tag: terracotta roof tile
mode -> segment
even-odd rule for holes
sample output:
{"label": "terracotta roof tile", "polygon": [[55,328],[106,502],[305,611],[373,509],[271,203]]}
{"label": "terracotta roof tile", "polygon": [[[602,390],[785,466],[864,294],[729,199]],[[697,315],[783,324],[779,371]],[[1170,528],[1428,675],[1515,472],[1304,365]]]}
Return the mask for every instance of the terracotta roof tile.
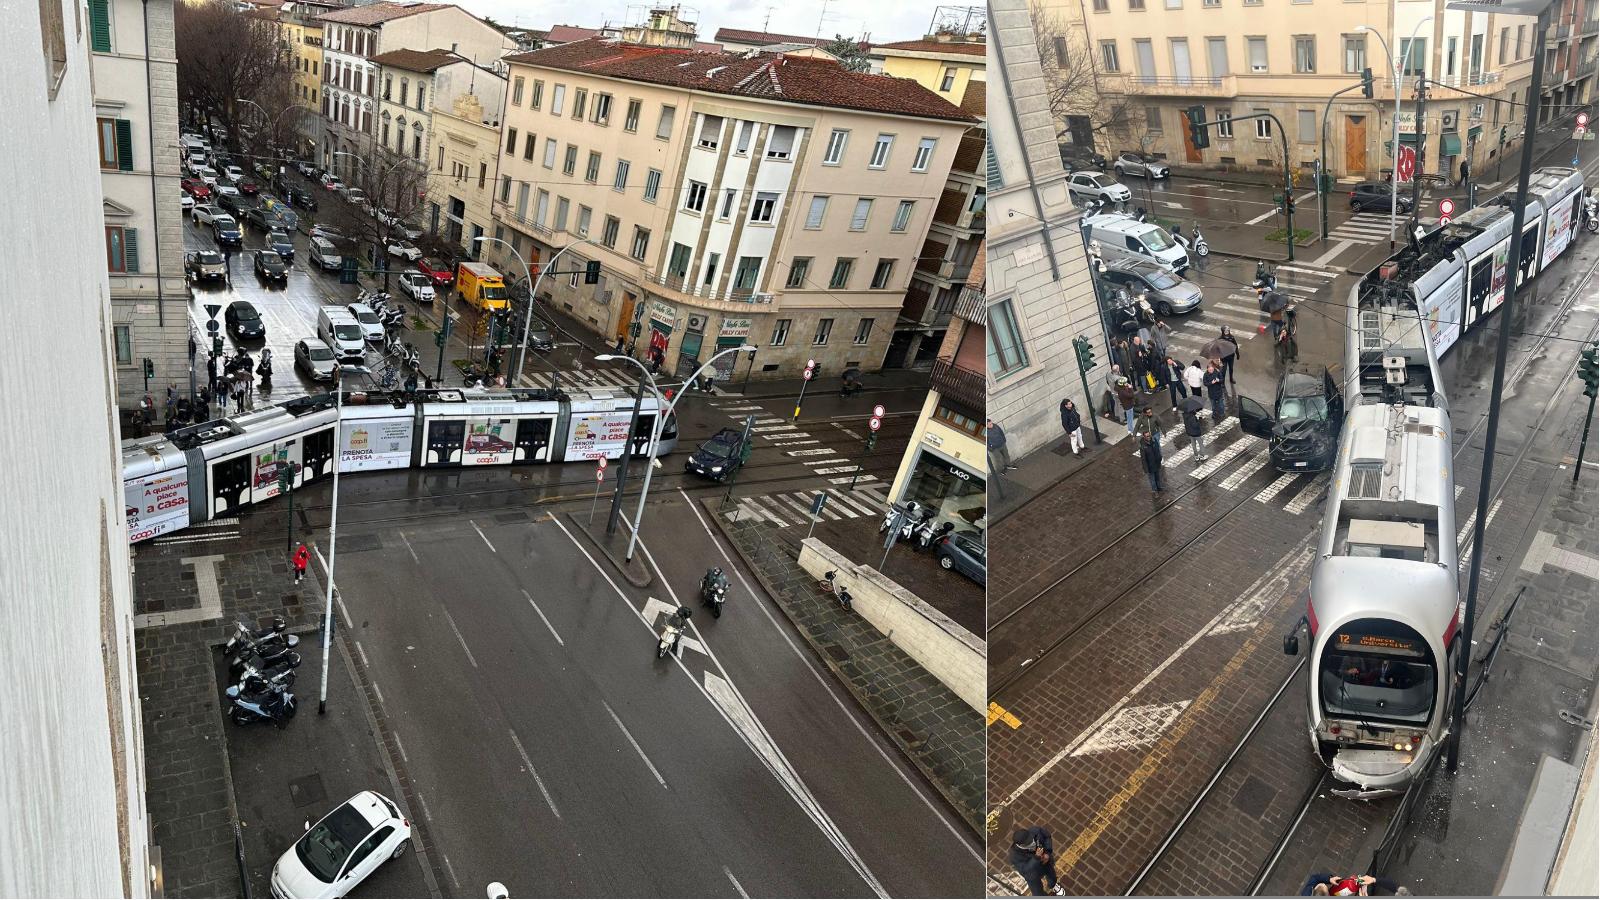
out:
{"label": "terracotta roof tile", "polygon": [[980,243],[966,282],[968,286],[983,288],[985,284],[986,262],[986,239]]}
{"label": "terracotta roof tile", "polygon": [[372,57],[371,62],[381,65],[421,73],[431,73],[439,68],[461,60],[456,54],[448,50],[440,49],[421,51],[406,49],[398,49]]}
{"label": "terracotta roof tile", "polygon": [[545,39],[553,43],[570,43],[596,37],[600,34],[599,29],[595,29],[559,24],[551,27],[545,35]]}
{"label": "terracotta roof tile", "polygon": [[714,40],[719,42],[723,41],[761,45],[792,43],[814,46],[820,46],[829,43],[828,39],[749,30],[722,28],[715,33]]}
{"label": "terracotta roof tile", "polygon": [[961,111],[975,118],[984,118],[986,114],[986,85],[985,81],[971,80],[968,84],[961,103],[959,107]]}
{"label": "terracotta roof tile", "polygon": [[920,39],[916,40],[873,45],[874,50],[900,50],[918,52],[944,53],[982,57],[986,55],[986,45],[982,43],[931,40]]}
{"label": "terracotta roof tile", "polygon": [[255,8],[243,12],[242,15],[249,18],[276,23],[280,21],[280,10],[277,8]]}
{"label": "terracotta roof tile", "polygon": [[366,5],[341,9],[318,17],[318,21],[330,23],[364,26],[379,25],[388,21],[422,13],[449,8],[452,4],[378,2]]}
{"label": "terracotta roof tile", "polygon": [[591,40],[504,57],[509,62],[605,76],[626,80],[729,95],[778,100],[794,103],[965,122],[973,118],[913,80],[847,71],[831,60],[763,55],[752,59],[737,55],[640,46],[605,40]]}

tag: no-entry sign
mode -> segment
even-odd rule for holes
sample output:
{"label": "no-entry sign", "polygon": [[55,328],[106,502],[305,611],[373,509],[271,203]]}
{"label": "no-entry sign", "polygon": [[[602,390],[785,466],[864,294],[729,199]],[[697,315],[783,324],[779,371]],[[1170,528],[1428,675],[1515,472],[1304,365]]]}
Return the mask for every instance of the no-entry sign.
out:
{"label": "no-entry sign", "polygon": [[886,412],[884,405],[880,404],[873,407],[872,416],[876,418],[883,418]]}
{"label": "no-entry sign", "polygon": [[881,418],[874,416],[869,421],[869,428],[874,432],[880,429],[881,425]]}
{"label": "no-entry sign", "polygon": [[1447,217],[1451,216],[1454,211],[1455,205],[1453,200],[1449,198],[1444,198],[1439,201],[1439,209],[1442,216]]}

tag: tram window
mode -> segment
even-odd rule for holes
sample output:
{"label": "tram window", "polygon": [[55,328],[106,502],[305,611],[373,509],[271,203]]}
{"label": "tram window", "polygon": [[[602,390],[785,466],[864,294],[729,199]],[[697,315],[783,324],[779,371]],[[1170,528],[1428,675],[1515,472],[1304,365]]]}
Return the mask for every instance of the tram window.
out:
{"label": "tram window", "polygon": [[1433,667],[1425,662],[1377,655],[1329,653],[1324,654],[1319,675],[1319,688],[1324,709],[1329,716],[1378,719],[1411,723],[1426,723],[1433,706],[1435,687]]}
{"label": "tram window", "polygon": [[678,431],[678,425],[675,413],[668,415],[662,427],[661,439],[676,438]]}

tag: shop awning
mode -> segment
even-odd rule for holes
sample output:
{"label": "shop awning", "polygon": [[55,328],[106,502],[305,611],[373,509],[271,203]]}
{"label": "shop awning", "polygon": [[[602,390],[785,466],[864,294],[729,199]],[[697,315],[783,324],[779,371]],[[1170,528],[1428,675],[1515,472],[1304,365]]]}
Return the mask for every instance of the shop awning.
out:
{"label": "shop awning", "polygon": [[1445,133],[1441,135],[1441,156],[1454,156],[1461,154],[1462,144],[1459,135],[1454,133]]}
{"label": "shop awning", "polygon": [[1477,141],[1481,136],[1483,128],[1480,124],[1476,126],[1471,126],[1467,133],[1467,139],[1469,143]]}

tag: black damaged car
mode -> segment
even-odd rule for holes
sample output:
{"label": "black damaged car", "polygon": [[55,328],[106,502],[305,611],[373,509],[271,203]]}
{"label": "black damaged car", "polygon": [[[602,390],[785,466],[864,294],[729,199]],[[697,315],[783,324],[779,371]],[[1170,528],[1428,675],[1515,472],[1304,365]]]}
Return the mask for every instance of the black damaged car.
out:
{"label": "black damaged car", "polygon": [[685,471],[720,481],[724,480],[740,467],[748,457],[748,450],[743,445],[743,437],[741,429],[723,428],[699,446],[685,461]]}
{"label": "black damaged car", "polygon": [[1255,400],[1240,394],[1238,401],[1240,426],[1244,432],[1268,441],[1271,464],[1278,470],[1284,472],[1312,472],[1332,469],[1337,455],[1340,434],[1344,421],[1344,400],[1339,387],[1328,368],[1294,365],[1281,377],[1274,406],[1271,411]]}

